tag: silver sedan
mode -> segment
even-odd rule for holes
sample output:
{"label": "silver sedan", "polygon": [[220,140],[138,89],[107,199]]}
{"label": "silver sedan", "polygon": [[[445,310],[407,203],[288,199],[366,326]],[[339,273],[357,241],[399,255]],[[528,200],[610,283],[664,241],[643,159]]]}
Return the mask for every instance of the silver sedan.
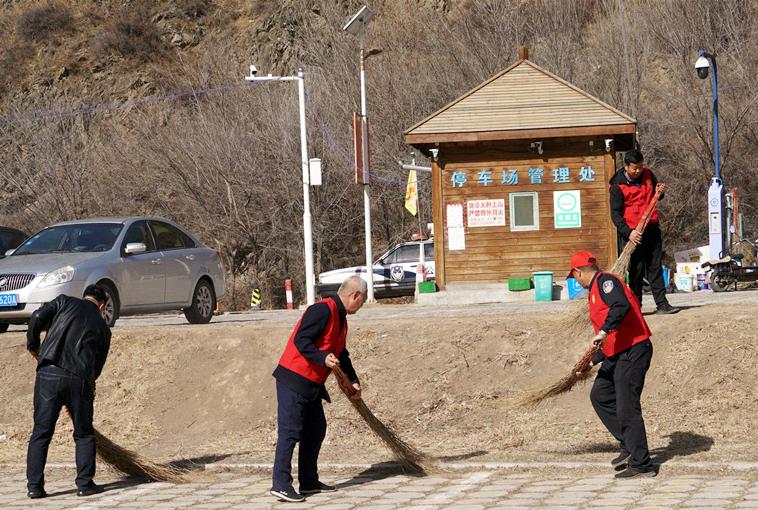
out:
{"label": "silver sedan", "polygon": [[182,309],[189,323],[208,323],[212,317],[217,303],[224,295],[224,272],[219,255],[179,226],[165,219],[154,217],[129,217],[125,218],[101,218],[64,222],[47,227],[30,238],[0,261],[0,332],[6,331],[9,324],[26,324],[34,311],[60,294],[81,297],[86,286],[97,282],[105,288],[108,296],[104,317],[111,326],[119,316]]}

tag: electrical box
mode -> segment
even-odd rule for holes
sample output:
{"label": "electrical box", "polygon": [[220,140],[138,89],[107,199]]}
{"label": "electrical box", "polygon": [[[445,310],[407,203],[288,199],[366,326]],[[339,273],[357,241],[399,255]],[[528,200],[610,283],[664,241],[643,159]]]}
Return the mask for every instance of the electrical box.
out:
{"label": "electrical box", "polygon": [[310,186],[320,186],[322,183],[322,175],[321,160],[318,158],[313,158],[309,160],[309,164]]}

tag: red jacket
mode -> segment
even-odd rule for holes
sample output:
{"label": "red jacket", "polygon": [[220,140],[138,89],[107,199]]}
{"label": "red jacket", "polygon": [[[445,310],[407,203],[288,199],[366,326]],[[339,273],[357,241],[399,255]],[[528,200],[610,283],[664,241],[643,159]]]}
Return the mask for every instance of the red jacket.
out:
{"label": "red jacket", "polygon": [[651,332],[643,317],[640,305],[632,290],[613,274],[599,272],[593,281],[589,289],[589,315],[596,334],[597,334],[606,321],[610,308],[604,301],[600,294],[601,290],[599,284],[600,276],[605,275],[613,277],[617,284],[623,289],[630,306],[629,310],[618,328],[609,332],[602,349],[603,353],[606,357],[614,356],[651,337]]}
{"label": "red jacket", "polygon": [[[653,173],[645,166],[640,177],[637,181],[629,181],[623,168],[616,173],[610,182],[610,199],[611,217],[618,230],[627,239],[630,231],[636,228],[654,195],[657,180]],[[655,207],[650,218],[650,224],[657,224],[659,220],[657,207]]]}
{"label": "red jacket", "polygon": [[[304,357],[295,345],[295,335],[300,328],[301,318],[290,337],[279,361],[279,365],[317,384],[324,384],[332,370],[316,363]],[[327,298],[322,301],[328,305],[330,313],[329,320],[320,337],[316,340],[315,345],[319,350],[332,353],[339,358],[345,347],[348,327],[346,321],[343,329],[340,323],[340,317],[336,302],[331,298]]]}

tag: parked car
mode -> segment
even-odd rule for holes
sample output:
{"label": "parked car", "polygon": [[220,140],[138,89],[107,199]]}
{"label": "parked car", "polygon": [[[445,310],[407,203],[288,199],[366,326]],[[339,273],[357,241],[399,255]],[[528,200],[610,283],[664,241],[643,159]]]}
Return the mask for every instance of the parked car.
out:
{"label": "parked car", "polygon": [[6,256],[6,252],[13,250],[22,244],[28,236],[22,232],[13,228],[0,226],[0,260]]}
{"label": "parked car", "polygon": [[[373,266],[373,280],[375,297],[393,297],[409,295],[414,295],[417,269],[421,256],[421,250],[424,250],[424,263],[427,276],[427,280],[434,280],[434,241],[430,240],[414,241],[402,243],[391,248],[378,259]],[[320,274],[317,291],[322,297],[326,297],[335,295],[341,283],[349,276],[358,274],[368,283],[365,266],[357,266],[348,268],[332,270]]]}
{"label": "parked car", "polygon": [[113,325],[119,316],[181,309],[190,323],[208,323],[213,316],[217,300],[224,297],[224,273],[219,255],[176,224],[162,218],[146,217],[100,218],[65,222],[50,226],[35,234],[0,262],[0,332],[6,331],[9,324],[26,324],[34,311],[60,294],[81,297],[86,286],[97,282],[105,288],[108,298],[103,316],[109,325]]}

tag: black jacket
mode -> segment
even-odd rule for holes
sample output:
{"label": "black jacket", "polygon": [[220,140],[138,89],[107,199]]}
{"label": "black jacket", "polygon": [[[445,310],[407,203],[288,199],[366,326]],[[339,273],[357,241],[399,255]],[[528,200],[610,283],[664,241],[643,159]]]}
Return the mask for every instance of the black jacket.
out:
{"label": "black jacket", "polygon": [[[27,335],[27,349],[31,352],[39,350],[38,367],[51,364],[59,367],[93,384],[102,371],[110,347],[111,331],[103,319],[96,304],[88,300],[61,295],[34,312],[30,320]],[[45,339],[40,348],[40,335],[42,331],[47,331]]]}
{"label": "black jacket", "polygon": [[[304,314],[299,327],[295,334],[294,343],[296,347],[305,358],[318,365],[325,366],[325,359],[329,352],[318,349],[315,343],[319,338],[329,322],[330,316],[330,310],[326,302],[319,302],[309,307]],[[330,402],[330,397],[324,385],[316,383],[278,364],[272,375],[281,383],[310,400],[323,399]],[[339,356],[340,366],[352,383],[358,383],[359,381],[351,362],[349,351],[346,346]],[[337,306],[341,328],[346,328],[346,312],[343,304],[338,296],[333,296]]]}

